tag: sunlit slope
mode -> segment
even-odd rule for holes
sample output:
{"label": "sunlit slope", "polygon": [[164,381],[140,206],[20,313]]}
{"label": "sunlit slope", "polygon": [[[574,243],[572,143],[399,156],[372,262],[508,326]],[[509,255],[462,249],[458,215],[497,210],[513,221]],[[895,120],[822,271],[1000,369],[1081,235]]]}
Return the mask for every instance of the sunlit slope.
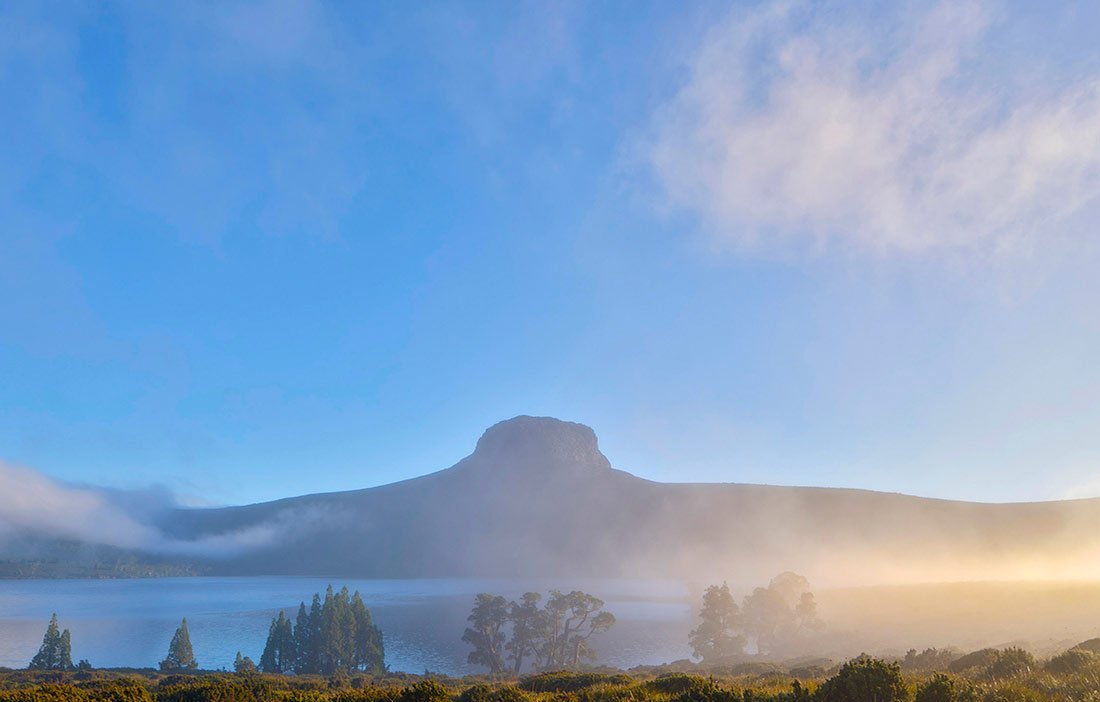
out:
{"label": "sunlit slope", "polygon": [[162,526],[176,537],[191,538],[245,534],[254,548],[215,563],[215,570],[234,573],[339,574],[390,577],[415,576],[600,576],[759,579],[787,569],[799,570],[821,584],[1092,577],[1100,573],[1100,500],[1013,504],[976,504],[855,490],[728,484],[670,484],[647,481],[610,467],[589,427],[546,418],[519,417],[490,427],[471,454],[453,467],[421,478],[359,491],[313,495],[242,507],[179,510]]}

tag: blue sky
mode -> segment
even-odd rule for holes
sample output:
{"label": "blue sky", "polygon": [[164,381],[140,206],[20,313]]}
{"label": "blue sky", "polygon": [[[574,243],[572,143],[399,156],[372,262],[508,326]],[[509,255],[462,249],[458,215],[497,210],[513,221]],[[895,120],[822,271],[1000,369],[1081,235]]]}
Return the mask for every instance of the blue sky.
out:
{"label": "blue sky", "polygon": [[652,479],[849,486],[990,501],[1100,496],[1100,251],[1100,52],[1094,44],[1100,5],[1070,1],[1045,9],[1010,2],[903,3],[884,12],[876,3],[320,3],[277,1],[236,3],[3,4],[0,16],[0,460],[63,481],[124,487],[167,486],[187,501],[234,503],[379,484],[446,467],[470,451],[484,427],[515,414],[551,415],[592,425],[614,465]]}

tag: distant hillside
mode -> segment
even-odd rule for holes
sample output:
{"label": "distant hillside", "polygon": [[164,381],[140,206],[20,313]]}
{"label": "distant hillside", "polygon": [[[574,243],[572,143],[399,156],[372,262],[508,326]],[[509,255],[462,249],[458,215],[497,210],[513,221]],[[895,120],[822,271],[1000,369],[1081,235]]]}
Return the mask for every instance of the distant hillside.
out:
{"label": "distant hillside", "polygon": [[166,516],[160,526],[172,538],[187,540],[243,539],[254,546],[230,558],[205,564],[214,572],[241,574],[320,574],[386,577],[484,576],[625,576],[761,580],[781,570],[795,569],[822,583],[1095,577],[1100,566],[1092,555],[1100,551],[1100,500],[1015,504],[978,504],[855,490],[730,484],[669,484],[652,482],[612,468],[590,427],[554,419],[520,416],[487,429],[472,454],[450,468],[415,479],[365,490],[304,496],[248,506],[216,509],[180,509]]}

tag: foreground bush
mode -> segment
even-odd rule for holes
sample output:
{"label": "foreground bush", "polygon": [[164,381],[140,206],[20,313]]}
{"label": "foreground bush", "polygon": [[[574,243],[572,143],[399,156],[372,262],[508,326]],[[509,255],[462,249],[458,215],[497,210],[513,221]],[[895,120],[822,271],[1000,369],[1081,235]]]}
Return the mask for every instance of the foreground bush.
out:
{"label": "foreground bush", "polygon": [[844,664],[837,675],[825,681],[817,691],[815,699],[824,702],[900,702],[907,699],[908,693],[898,664],[867,657],[861,657]]}
{"label": "foreground bush", "polygon": [[1062,674],[1069,674],[1084,671],[1100,662],[1100,658],[1097,654],[1084,649],[1074,648],[1054,657],[1045,665],[1045,669],[1049,672],[1057,675]]}
{"label": "foreground bush", "polygon": [[598,673],[557,671],[533,675],[523,678],[518,685],[523,690],[534,692],[573,692],[599,685],[622,685],[634,683],[634,679],[625,674],[611,675]]}
{"label": "foreground bush", "polygon": [[483,684],[476,684],[462,691],[457,702],[529,702],[530,698],[527,694],[515,686],[493,687]]}
{"label": "foreground bush", "polygon": [[1001,679],[1017,677],[1029,673],[1036,668],[1036,660],[1032,654],[1020,648],[1012,647],[997,652],[993,662],[988,667],[985,672],[986,677],[994,679]]}

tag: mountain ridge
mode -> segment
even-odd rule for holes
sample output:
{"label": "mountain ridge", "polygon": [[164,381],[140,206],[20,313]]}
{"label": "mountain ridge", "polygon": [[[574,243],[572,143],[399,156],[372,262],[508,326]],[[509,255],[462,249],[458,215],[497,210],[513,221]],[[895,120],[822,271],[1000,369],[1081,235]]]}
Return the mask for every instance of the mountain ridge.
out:
{"label": "mountain ridge", "polygon": [[178,539],[210,538],[254,528],[259,524],[292,525],[270,544],[216,563],[215,568],[229,572],[306,574],[339,571],[379,577],[473,575],[663,577],[686,575],[719,576],[732,570],[766,573],[795,569],[829,582],[857,562],[873,564],[871,581],[917,581],[950,568],[961,578],[1020,577],[1040,569],[1070,573],[1083,570],[1076,553],[1100,546],[1089,534],[1100,532],[1100,500],[1066,502],[976,503],[845,488],[798,487],[734,483],[659,483],[616,469],[600,450],[595,432],[582,424],[523,415],[493,425],[483,434],[472,453],[446,469],[395,483],[357,490],[309,495],[247,506],[177,512],[168,527]]}
{"label": "mountain ridge", "polygon": [[584,424],[520,415],[487,428],[470,453],[449,468],[389,484],[340,492],[318,493],[240,506],[209,508],[176,508],[160,515],[156,524],[171,552],[204,573],[240,575],[316,575],[381,577],[638,577],[765,580],[776,572],[796,570],[823,584],[863,584],[1046,577],[1099,577],[1100,500],[1017,503],[978,503],[854,489],[729,483],[660,483],[615,468],[600,450],[597,434]]}

